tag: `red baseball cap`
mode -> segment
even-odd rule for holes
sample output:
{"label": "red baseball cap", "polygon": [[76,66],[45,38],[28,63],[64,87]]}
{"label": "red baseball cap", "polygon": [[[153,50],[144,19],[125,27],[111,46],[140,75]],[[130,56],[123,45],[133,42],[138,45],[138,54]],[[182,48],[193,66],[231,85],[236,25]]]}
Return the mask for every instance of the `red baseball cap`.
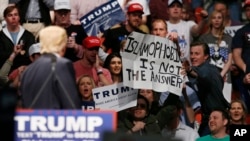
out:
{"label": "red baseball cap", "polygon": [[82,43],[84,47],[88,48],[89,49],[99,47],[101,46],[101,42],[99,38],[95,36],[88,36],[90,37],[86,37],[83,41]]}
{"label": "red baseball cap", "polygon": [[245,0],[244,4],[244,8],[247,8],[245,7],[250,6],[250,0]]}
{"label": "red baseball cap", "polygon": [[138,3],[133,3],[128,6],[127,11],[128,13],[137,12],[142,12],[140,13],[144,14],[142,5]]}

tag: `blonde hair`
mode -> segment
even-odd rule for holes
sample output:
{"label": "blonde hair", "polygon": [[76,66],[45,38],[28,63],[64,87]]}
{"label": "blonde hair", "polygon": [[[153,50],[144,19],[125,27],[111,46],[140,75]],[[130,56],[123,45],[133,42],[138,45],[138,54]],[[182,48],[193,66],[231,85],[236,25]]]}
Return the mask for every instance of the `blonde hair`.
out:
{"label": "blonde hair", "polygon": [[163,19],[154,19],[151,23],[151,28],[153,29],[154,22],[155,23],[163,23],[165,27],[166,31],[168,31],[168,27],[166,21]]}
{"label": "blonde hair", "polygon": [[41,53],[59,53],[65,49],[66,48],[67,40],[67,35],[66,31],[62,27],[56,26],[50,26],[46,27],[39,32],[39,38],[41,46]]}
{"label": "blonde hair", "polygon": [[224,33],[225,26],[225,22],[224,17],[222,13],[218,11],[213,11],[210,16],[209,19],[209,28],[208,33],[210,33],[211,32],[213,27],[212,26],[212,21],[213,17],[217,14],[221,14],[222,18],[222,24],[219,30],[219,35],[217,44],[219,48],[219,46],[222,40]]}
{"label": "blonde hair", "polygon": [[[83,78],[89,78],[91,82],[92,87],[95,88],[96,87],[93,77],[92,77],[89,75],[83,74],[85,75],[80,76],[80,77],[77,82],[77,87],[80,97],[82,97],[82,94],[80,92],[80,87],[79,89],[81,81]],[[93,100],[93,94],[91,94],[91,100]]]}
{"label": "blonde hair", "polygon": [[94,89],[96,87],[93,77],[89,75],[83,74],[85,75],[80,76],[77,82],[77,84],[78,88],[80,84],[82,79],[85,78],[89,78]]}

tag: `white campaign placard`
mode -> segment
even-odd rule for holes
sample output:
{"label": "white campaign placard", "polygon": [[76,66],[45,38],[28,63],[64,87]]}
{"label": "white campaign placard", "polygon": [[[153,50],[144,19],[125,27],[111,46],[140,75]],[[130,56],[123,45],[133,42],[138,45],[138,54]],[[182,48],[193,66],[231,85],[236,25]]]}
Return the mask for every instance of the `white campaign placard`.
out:
{"label": "white campaign placard", "polygon": [[177,46],[171,41],[169,39],[147,34],[143,34],[135,32],[132,32],[127,39],[125,47],[123,52],[121,52],[122,57],[123,71],[123,82],[125,86],[131,87],[135,89],[152,89],[158,92],[164,92],[168,91],[181,96],[182,87],[183,83],[183,76],[180,74],[182,66],[178,52]]}
{"label": "white campaign placard", "polygon": [[117,83],[119,84],[114,84],[102,87],[99,87],[92,90],[93,95],[95,103],[95,107],[96,109],[105,110],[112,110],[119,111],[132,107],[136,106],[137,102],[137,98],[138,90],[128,87],[123,85],[123,83]]}

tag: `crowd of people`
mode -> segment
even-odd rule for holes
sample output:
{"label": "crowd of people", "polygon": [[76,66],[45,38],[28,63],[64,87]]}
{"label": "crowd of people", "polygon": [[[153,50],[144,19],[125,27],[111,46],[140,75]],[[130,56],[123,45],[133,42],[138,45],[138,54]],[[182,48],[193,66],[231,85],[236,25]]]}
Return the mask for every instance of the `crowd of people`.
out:
{"label": "crowd of people", "polygon": [[[123,82],[122,53],[127,37],[133,32],[137,32],[161,37],[171,41],[177,46],[180,59],[182,63],[182,74],[186,80],[181,89],[183,95],[179,96],[171,92],[157,92],[152,89],[138,89],[137,105],[133,107],[118,112],[117,132],[131,135],[158,135],[164,137],[180,139],[184,141],[211,141],[219,139],[229,141],[229,124],[243,125],[248,124],[247,117],[250,107],[250,58],[248,54],[250,42],[250,25],[245,21],[250,20],[250,0],[216,0],[212,1],[206,0],[202,3],[198,0],[165,0],[161,1],[149,0],[117,0],[126,16],[126,20],[105,31],[101,37],[87,34],[81,25],[80,18],[109,0],[93,0],[89,1],[79,0],[11,0],[2,2],[0,9],[0,90],[5,93],[9,90],[16,95],[16,108],[45,109],[75,109],[92,110],[96,109],[92,91],[95,88]],[[224,29],[241,25],[233,36],[226,33]],[[232,9],[241,9],[245,13],[244,17],[239,12]],[[201,121],[197,121],[196,114],[201,114]],[[230,99],[225,99],[229,95]]]}

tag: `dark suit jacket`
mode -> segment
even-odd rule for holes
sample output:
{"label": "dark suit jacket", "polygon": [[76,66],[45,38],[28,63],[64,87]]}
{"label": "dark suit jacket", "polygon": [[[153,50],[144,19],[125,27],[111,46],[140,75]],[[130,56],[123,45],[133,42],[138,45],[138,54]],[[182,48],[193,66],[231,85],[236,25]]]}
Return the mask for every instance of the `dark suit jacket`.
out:
{"label": "dark suit jacket", "polygon": [[[50,54],[43,54],[40,58],[28,66],[28,67],[24,72],[21,78],[21,84],[20,89],[22,100],[23,106],[24,108],[45,109],[81,109],[81,100],[78,93],[76,83],[74,71],[73,66],[71,61],[65,58],[59,57],[54,56],[56,55]],[[52,64],[54,64],[55,68],[53,72]]]}

